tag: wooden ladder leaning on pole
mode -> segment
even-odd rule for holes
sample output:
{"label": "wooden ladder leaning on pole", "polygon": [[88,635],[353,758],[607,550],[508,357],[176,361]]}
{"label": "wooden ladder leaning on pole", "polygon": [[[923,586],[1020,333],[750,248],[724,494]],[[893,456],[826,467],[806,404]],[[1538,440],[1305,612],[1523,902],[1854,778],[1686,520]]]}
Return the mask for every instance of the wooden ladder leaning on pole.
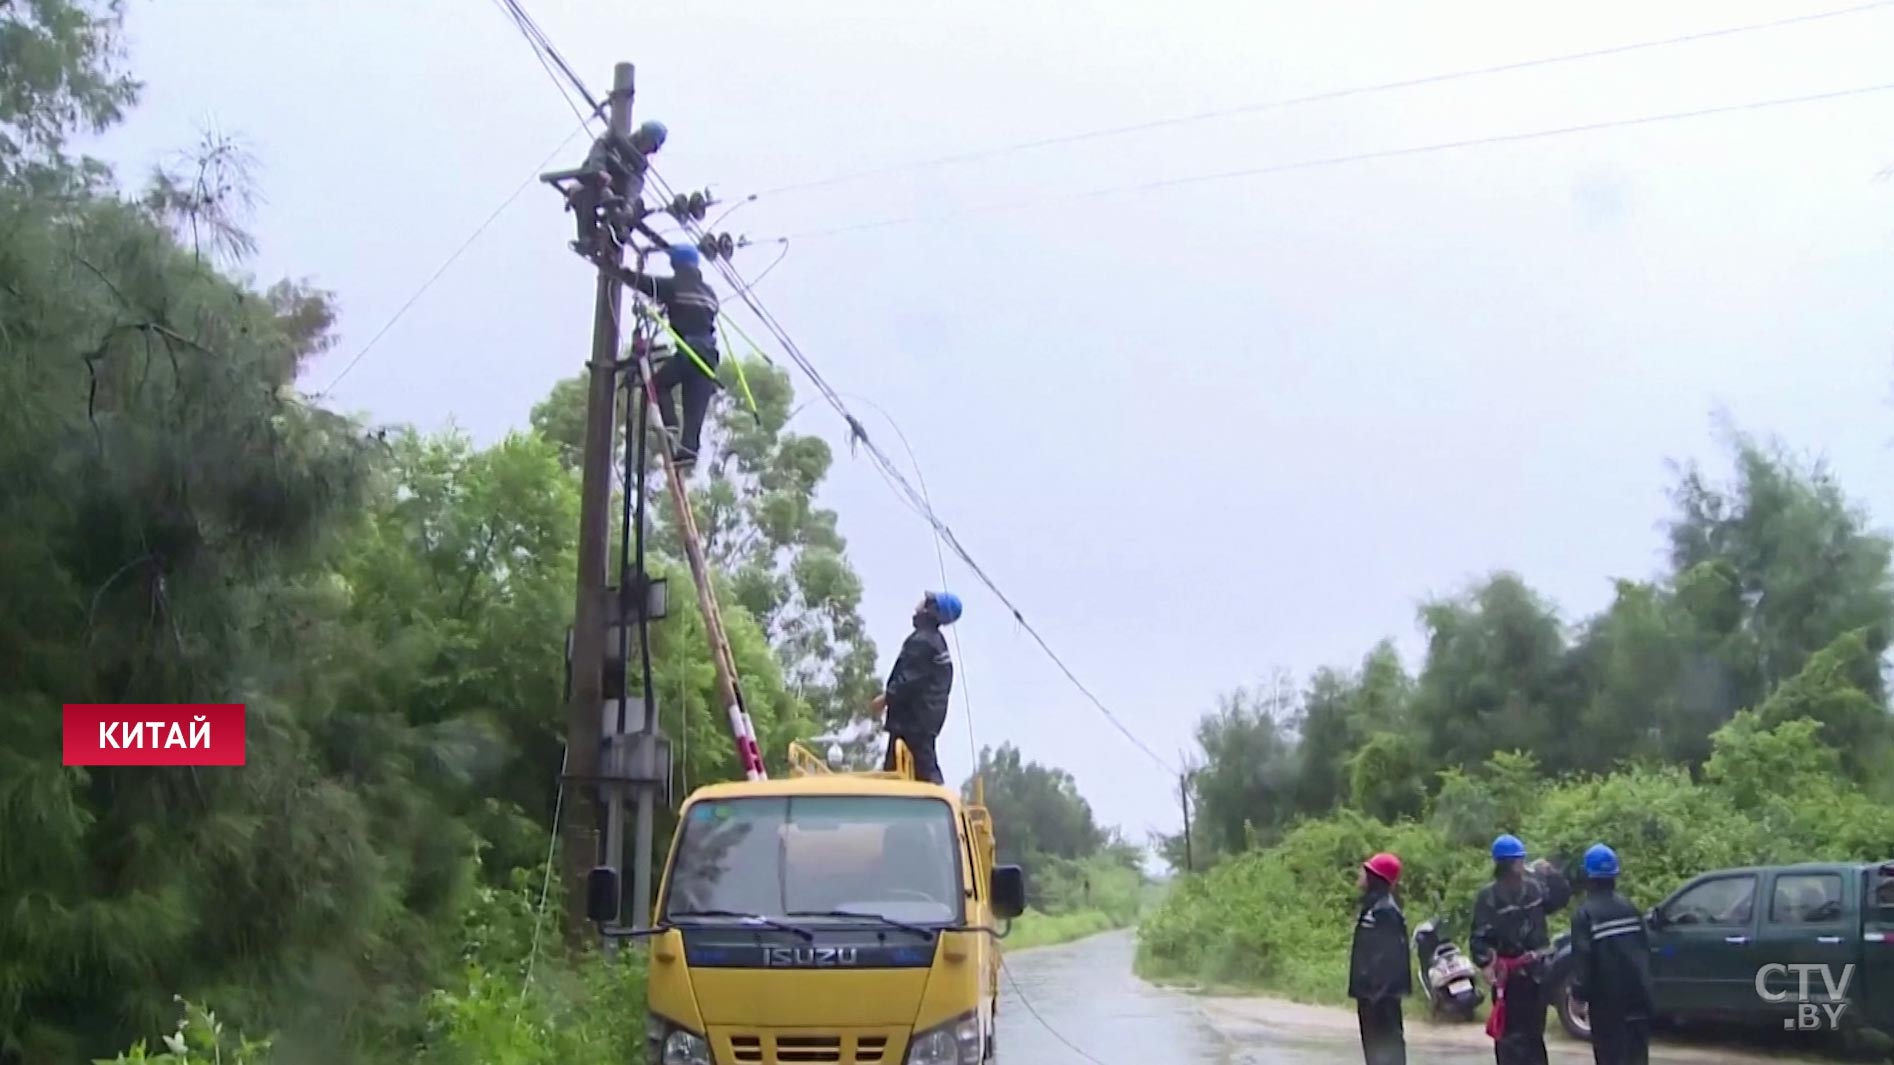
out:
{"label": "wooden ladder leaning on pole", "polygon": [[[747,780],[761,780],[767,777],[753,725],[736,679],[736,668],[685,485],[676,468],[670,433],[661,430],[657,433],[665,475],[710,644],[720,698],[724,703],[733,737]],[[634,333],[633,352],[646,401],[655,415],[660,406],[650,360],[651,334],[643,321]],[[675,357],[686,357],[681,350]]]}

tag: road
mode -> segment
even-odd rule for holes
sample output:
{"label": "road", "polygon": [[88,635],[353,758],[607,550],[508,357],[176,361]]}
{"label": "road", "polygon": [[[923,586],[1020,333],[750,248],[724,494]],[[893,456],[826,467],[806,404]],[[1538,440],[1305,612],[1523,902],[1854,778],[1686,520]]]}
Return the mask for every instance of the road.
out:
{"label": "road", "polygon": [[[1131,932],[1116,932],[1061,946],[1017,952],[1007,958],[997,1044],[999,1065],[1141,1065],[1343,1065],[1362,1061],[1353,1012],[1267,1000],[1203,997],[1151,986],[1131,974],[1135,942]],[[1492,1045],[1478,1024],[1436,1025],[1408,1022],[1408,1065],[1471,1065],[1493,1061]],[[1654,1047],[1650,1061],[1664,1065],[1732,1065],[1751,1062],[1784,1063],[1784,1058],[1736,1052],[1726,1048]],[[1590,1065],[1590,1046],[1566,1039],[1553,1022],[1547,1041],[1553,1065]]]}

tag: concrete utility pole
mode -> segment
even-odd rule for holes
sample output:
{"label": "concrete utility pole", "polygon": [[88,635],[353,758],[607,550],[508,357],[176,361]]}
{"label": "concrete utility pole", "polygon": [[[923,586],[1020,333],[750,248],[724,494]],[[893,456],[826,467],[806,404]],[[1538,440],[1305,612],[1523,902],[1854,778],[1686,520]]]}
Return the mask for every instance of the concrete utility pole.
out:
{"label": "concrete utility pole", "polygon": [[1190,802],[1190,780],[1188,770],[1179,773],[1180,796],[1183,818],[1183,838],[1186,873],[1194,872],[1194,863],[1192,854]]}
{"label": "concrete utility pole", "polygon": [[[572,789],[561,832],[567,879],[567,929],[576,940],[588,935],[587,888],[589,873],[598,860],[598,812],[593,788],[598,778],[604,686],[610,505],[615,411],[615,363],[619,349],[621,285],[613,271],[623,266],[623,249],[614,244],[610,259],[600,265],[597,283],[582,474],[579,542],[568,715],[566,784]],[[627,62],[615,66],[609,105],[609,128],[618,138],[630,135],[635,68]]]}

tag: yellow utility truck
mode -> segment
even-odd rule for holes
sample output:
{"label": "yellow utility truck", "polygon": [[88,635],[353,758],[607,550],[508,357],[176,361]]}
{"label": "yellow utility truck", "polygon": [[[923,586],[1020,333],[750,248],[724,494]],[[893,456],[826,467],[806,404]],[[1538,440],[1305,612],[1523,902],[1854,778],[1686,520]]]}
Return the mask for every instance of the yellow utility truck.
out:
{"label": "yellow utility truck", "polygon": [[[966,803],[951,789],[915,780],[906,747],[898,747],[895,771],[838,772],[801,746],[791,746],[791,776],[699,787],[685,802],[660,882],[650,928],[616,933],[648,937],[648,1058],[652,1065],[973,1065],[992,1059],[1001,972],[998,922],[1009,922],[1025,908],[1025,876],[1018,866],[996,865],[992,823],[979,798]],[[609,923],[617,913],[617,871],[603,868],[594,871],[592,918]]]}

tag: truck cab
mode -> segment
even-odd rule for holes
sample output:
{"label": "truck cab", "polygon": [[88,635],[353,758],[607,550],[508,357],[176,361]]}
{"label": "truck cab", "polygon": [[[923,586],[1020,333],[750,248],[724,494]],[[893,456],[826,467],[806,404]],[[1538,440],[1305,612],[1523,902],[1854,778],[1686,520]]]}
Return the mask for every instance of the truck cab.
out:
{"label": "truck cab", "polygon": [[904,747],[890,772],[838,773],[801,747],[792,747],[789,778],[706,785],[686,799],[659,885],[648,936],[648,1061],[663,1065],[773,1065],[780,1062],[879,1065],[972,1065],[992,1058],[1000,978],[999,927],[1024,910],[1025,878],[1017,866],[995,865],[992,827],[984,807],[940,786],[916,781]]}
{"label": "truck cab", "polygon": [[[1894,862],[1867,865],[1810,863],[1786,866],[1727,869],[1704,873],[1684,884],[1646,914],[1656,1012],[1662,1019],[1701,1019],[1792,1026],[1803,1002],[1833,1009],[1839,1026],[1894,1027]],[[1589,1022],[1567,992],[1562,969],[1569,954],[1569,936],[1561,936],[1554,963],[1561,980],[1554,1001],[1568,1033],[1588,1039]],[[1799,965],[1814,966],[1803,998]],[[1830,992],[1824,971],[1838,994]]]}

